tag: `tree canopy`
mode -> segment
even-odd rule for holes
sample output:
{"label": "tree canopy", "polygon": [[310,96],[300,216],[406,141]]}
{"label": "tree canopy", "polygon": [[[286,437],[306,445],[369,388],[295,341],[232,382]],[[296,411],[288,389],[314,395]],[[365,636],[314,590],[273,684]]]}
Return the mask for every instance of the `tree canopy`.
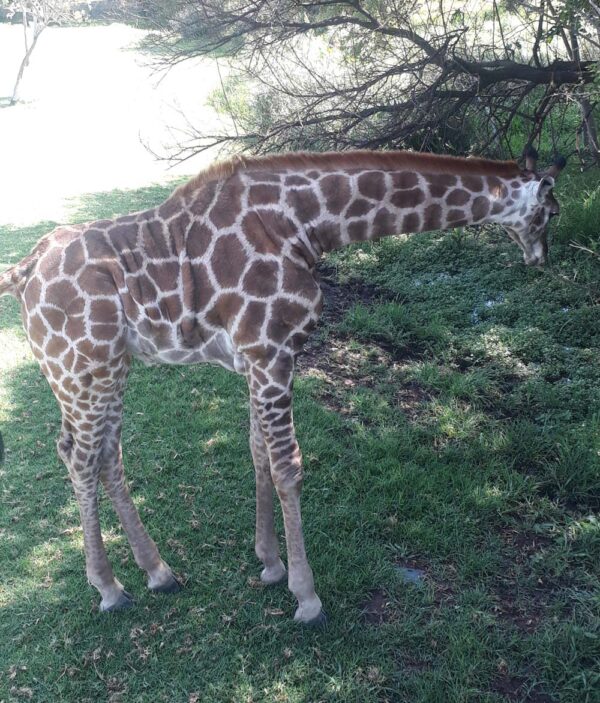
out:
{"label": "tree canopy", "polygon": [[143,3],[145,19],[154,29],[153,41],[170,63],[200,56],[218,56],[233,60],[218,104],[231,117],[231,129],[208,133],[195,124],[174,155],[179,159],[215,145],[230,144],[257,152],[295,149],[400,148],[515,155],[515,133],[520,136],[519,150],[533,145],[579,152],[582,162],[598,162],[599,152],[594,112],[597,96],[597,62],[600,43],[600,9],[593,0],[537,0],[533,2],[502,1],[462,3],[446,0],[175,0]]}

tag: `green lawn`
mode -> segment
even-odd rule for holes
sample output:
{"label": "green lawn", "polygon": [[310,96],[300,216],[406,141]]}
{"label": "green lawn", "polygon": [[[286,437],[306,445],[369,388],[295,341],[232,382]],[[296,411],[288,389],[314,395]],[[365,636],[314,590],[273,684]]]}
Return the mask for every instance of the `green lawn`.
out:
{"label": "green lawn", "polygon": [[[104,532],[116,573],[137,600],[132,611],[100,615],[97,592],[86,584],[78,511],[64,468],[54,453],[60,417],[49,388],[29,354],[13,299],[0,299],[0,421],[7,452],[0,473],[0,701],[221,702],[465,703],[470,702],[594,703],[600,700],[600,304],[600,259],[568,245],[573,238],[595,251],[600,202],[586,187],[597,178],[564,177],[559,193],[564,209],[551,250],[552,264],[544,271],[525,269],[516,248],[498,231],[437,233],[349,249],[329,257],[324,267],[330,310],[301,364],[295,402],[297,429],[305,460],[304,521],[309,556],[330,623],[324,630],[305,629],[292,623],[294,601],[285,588],[263,589],[253,548],[254,496],[244,381],[216,367],[134,367],[127,392],[124,440],[125,465],[141,515],[165,557],[186,584],[183,592],[168,597],[149,594],[107,500],[102,499]],[[93,195],[81,202],[76,219],[100,218],[161,202],[170,188]],[[0,268],[19,259],[53,223],[26,229],[0,227]],[[405,567],[420,570],[419,583],[405,583]]]}

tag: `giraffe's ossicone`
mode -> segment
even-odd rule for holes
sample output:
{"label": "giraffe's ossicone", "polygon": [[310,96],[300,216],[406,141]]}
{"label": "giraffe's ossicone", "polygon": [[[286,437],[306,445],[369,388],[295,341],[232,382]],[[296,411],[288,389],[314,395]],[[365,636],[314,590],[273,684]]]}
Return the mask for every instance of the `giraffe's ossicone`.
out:
{"label": "giraffe's ossicone", "polygon": [[495,222],[503,225],[522,250],[526,264],[544,264],[548,255],[546,235],[549,218],[560,210],[551,190],[564,161],[559,159],[546,173],[537,174],[532,152],[523,171],[514,163],[400,152],[351,152],[336,154],[296,154],[233,160],[210,168],[177,190],[160,206],[124,217],[57,229],[42,238],[30,255],[0,276],[0,293],[11,293],[20,300],[24,327],[34,354],[60,405],[63,420],[57,450],[68,468],[81,512],[88,579],[100,592],[102,611],[130,606],[133,600],[115,577],[106,555],[98,520],[97,487],[101,480],[118,514],[139,566],[147,572],[150,589],[173,592],[179,585],[140,520],[125,483],[121,453],[121,431],[124,387],[132,355],[149,364],[214,362],[245,376],[249,386],[251,425],[250,445],[256,473],[256,553],[263,564],[262,581],[272,584],[286,577],[273,522],[273,486],[281,502],[287,545],[288,585],[299,601],[296,618],[302,622],[319,621],[323,616],[305,551],[300,516],[301,456],[294,430],[291,404],[294,360],[321,313],[322,297],[315,266],[323,253],[350,243],[389,235]]}

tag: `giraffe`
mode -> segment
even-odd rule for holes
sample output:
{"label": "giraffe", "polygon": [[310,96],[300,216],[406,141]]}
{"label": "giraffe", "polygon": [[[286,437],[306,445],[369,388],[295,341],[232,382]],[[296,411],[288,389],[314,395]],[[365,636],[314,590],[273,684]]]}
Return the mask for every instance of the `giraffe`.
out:
{"label": "giraffe", "polygon": [[[543,265],[547,257],[546,234],[549,218],[560,211],[552,191],[555,178],[566,163],[561,157],[544,173],[536,173],[536,155],[529,151],[524,170],[515,163],[415,153],[358,151],[337,153],[302,153],[233,159],[212,166],[175,191],[158,207],[114,219],[58,228],[42,238],[27,257],[0,276],[0,293],[9,293],[20,299],[23,323],[31,348],[60,406],[62,422],[56,450],[68,469],[80,510],[88,581],[101,593],[100,611],[112,611],[132,606],[133,598],[115,577],[104,548],[98,517],[97,489],[102,483],[119,517],[138,566],[146,572],[151,591],[174,592],[181,586],[142,524],[125,482],[120,441],[125,381],[134,355],[147,364],[213,362],[246,377],[250,402],[250,445],[256,480],[256,553],[263,566],[261,580],[270,585],[286,579],[298,602],[295,619],[304,623],[323,622],[324,616],[306,554],[301,523],[300,496],[303,475],[301,455],[293,426],[292,393],[295,359],[321,314],[322,295],[315,266],[323,253],[351,243],[398,233],[411,233],[493,222],[502,224],[520,248],[527,265]],[[281,503],[287,551],[288,570],[281,559],[273,518],[274,491]]]}

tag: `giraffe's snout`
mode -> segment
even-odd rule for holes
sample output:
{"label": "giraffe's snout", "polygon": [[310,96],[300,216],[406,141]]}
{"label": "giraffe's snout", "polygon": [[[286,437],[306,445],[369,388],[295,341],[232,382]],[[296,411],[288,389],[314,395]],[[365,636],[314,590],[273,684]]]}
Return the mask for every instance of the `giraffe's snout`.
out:
{"label": "giraffe's snout", "polygon": [[524,260],[526,265],[535,267],[536,266],[544,266],[547,262],[545,255],[535,256],[537,255],[530,256],[524,255]]}

